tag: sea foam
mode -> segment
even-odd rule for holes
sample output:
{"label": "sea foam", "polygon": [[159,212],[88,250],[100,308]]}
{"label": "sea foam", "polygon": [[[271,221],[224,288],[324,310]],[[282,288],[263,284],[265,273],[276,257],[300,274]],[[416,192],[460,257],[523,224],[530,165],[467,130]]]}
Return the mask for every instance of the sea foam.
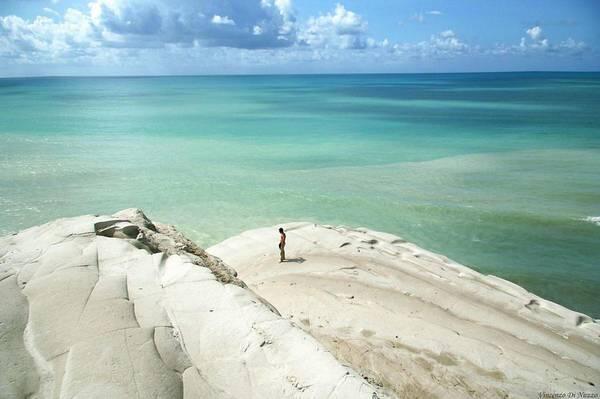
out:
{"label": "sea foam", "polygon": [[600,226],[600,216],[589,216],[582,219],[581,220],[588,222],[593,223],[599,226]]}

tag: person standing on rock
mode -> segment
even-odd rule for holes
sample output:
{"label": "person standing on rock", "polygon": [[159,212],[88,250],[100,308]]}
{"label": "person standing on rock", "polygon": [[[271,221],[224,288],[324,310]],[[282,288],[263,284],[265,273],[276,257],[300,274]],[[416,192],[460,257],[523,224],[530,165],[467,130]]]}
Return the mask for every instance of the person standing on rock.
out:
{"label": "person standing on rock", "polygon": [[285,261],[285,249],[286,239],[286,235],[284,232],[283,228],[279,228],[280,238],[279,246],[280,252],[280,263]]}

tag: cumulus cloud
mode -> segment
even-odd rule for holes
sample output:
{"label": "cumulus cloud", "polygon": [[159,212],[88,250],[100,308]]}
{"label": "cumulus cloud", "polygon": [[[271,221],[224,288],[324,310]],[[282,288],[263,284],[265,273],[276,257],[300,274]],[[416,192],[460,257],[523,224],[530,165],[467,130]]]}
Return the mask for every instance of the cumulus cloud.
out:
{"label": "cumulus cloud", "polygon": [[231,19],[227,16],[223,16],[223,17],[218,15],[214,15],[211,21],[213,24],[222,25],[235,25],[235,21]]}
{"label": "cumulus cloud", "polygon": [[164,17],[159,9],[158,4],[152,3],[137,3],[129,1],[98,0],[89,4],[90,10],[90,15],[94,28],[109,35],[118,35],[123,37],[127,35],[140,35],[149,36],[161,32]]}
{"label": "cumulus cloud", "polygon": [[[540,25],[531,26],[521,32],[522,36],[516,43],[483,49],[467,43],[453,30],[448,29],[432,35],[422,41],[392,43],[386,39],[369,37],[369,25],[363,16],[339,4],[326,13],[310,17],[301,24],[297,22],[291,0],[92,0],[84,10],[68,9],[62,15],[47,7],[43,9],[45,14],[32,19],[27,19],[12,15],[0,17],[0,66],[10,64],[57,65],[70,64],[142,66],[153,65],[148,60],[153,59],[158,63],[167,60],[164,73],[175,70],[171,60],[179,56],[177,67],[182,66],[192,69],[191,62],[211,69],[210,63],[220,64],[215,72],[232,72],[235,67],[252,65],[258,67],[269,64],[306,65],[331,65],[336,68],[347,63],[363,63],[376,66],[398,62],[420,62],[426,59],[447,59],[467,54],[478,55],[527,54],[531,52],[544,52],[550,54],[580,54],[589,49],[585,43],[569,38],[557,43],[549,39]],[[414,20],[419,21],[441,15],[441,11],[431,10],[414,14]]]}
{"label": "cumulus cloud", "polygon": [[513,54],[522,54],[536,52],[542,52],[569,55],[578,55],[588,49],[587,45],[581,41],[578,42],[571,38],[558,43],[559,44],[552,43],[549,39],[545,37],[542,27],[538,24],[525,30],[526,36],[521,37],[518,45],[507,45],[501,44],[487,52],[494,55]]}
{"label": "cumulus cloud", "polygon": [[532,40],[536,41],[541,39],[542,37],[542,28],[538,25],[536,25],[526,30],[527,35],[529,35]]}
{"label": "cumulus cloud", "polygon": [[[47,56],[55,56],[62,51],[68,52],[75,48],[128,48],[132,49],[165,47],[169,45],[246,48],[275,48],[291,46],[296,42],[295,17],[290,0],[232,0],[225,2],[215,2],[207,0],[179,0],[175,2],[164,0],[96,0],[91,2],[85,12],[69,8],[64,15],[62,21],[56,22],[49,18],[41,16],[29,21],[16,16],[0,16],[0,52],[4,55],[48,52]],[[55,15],[49,7],[46,12]]]}
{"label": "cumulus cloud", "polygon": [[[104,2],[101,14],[105,14],[111,18],[116,17],[120,26],[134,26],[136,18],[153,26],[154,31],[140,32],[146,35],[146,39],[167,43],[184,44],[194,43],[209,47],[262,48],[287,47],[295,43],[295,17],[289,1],[279,0],[235,0],[224,2],[185,0],[169,3],[164,0],[154,0],[138,3],[133,0],[96,0],[95,4]],[[111,32],[123,35],[138,34],[133,30],[117,31],[110,25],[104,24]],[[128,12],[133,9],[135,13]]]}
{"label": "cumulus cloud", "polygon": [[44,16],[37,16],[32,22],[13,15],[0,18],[0,54],[4,57],[13,57],[25,62],[29,61],[33,62],[42,58],[52,59],[61,56],[82,54],[99,46],[99,37],[91,24],[89,16],[70,8],[64,15],[61,22],[56,22],[52,19]]}
{"label": "cumulus cloud", "polygon": [[432,57],[436,58],[443,57],[450,57],[466,53],[472,50],[472,48],[464,42],[460,40],[453,30],[446,30],[430,36],[429,40],[423,41],[416,43],[403,43],[395,44],[392,48],[395,53],[412,57]]}
{"label": "cumulus cloud", "polygon": [[338,3],[333,11],[324,15],[309,18],[305,28],[299,34],[299,39],[301,44],[322,48],[362,49],[368,46],[368,40],[366,34],[368,24],[360,15],[346,9],[343,5]]}
{"label": "cumulus cloud", "polygon": [[519,46],[523,49],[549,49],[549,44],[548,39],[544,38],[543,34],[542,29],[538,24],[526,30],[525,32],[529,37],[531,41],[527,42],[526,38],[522,36]]}
{"label": "cumulus cloud", "polygon": [[587,49],[587,45],[582,41],[577,41],[569,37],[568,39],[559,43],[555,48],[559,51],[566,51],[572,54],[578,54],[582,52]]}

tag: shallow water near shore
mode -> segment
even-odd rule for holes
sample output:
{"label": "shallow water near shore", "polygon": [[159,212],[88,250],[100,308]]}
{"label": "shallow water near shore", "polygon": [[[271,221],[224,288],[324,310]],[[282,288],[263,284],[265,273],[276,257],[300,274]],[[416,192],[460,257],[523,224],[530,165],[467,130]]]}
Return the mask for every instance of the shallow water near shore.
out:
{"label": "shallow water near shore", "polygon": [[61,217],[92,213],[110,213],[128,207],[141,207],[154,219],[174,224],[204,247],[245,230],[295,220],[366,227],[393,233],[480,271],[506,278],[543,297],[598,318],[600,309],[596,291],[600,283],[600,147],[600,74],[517,73],[505,74],[369,75],[0,79],[0,231],[2,235]]}

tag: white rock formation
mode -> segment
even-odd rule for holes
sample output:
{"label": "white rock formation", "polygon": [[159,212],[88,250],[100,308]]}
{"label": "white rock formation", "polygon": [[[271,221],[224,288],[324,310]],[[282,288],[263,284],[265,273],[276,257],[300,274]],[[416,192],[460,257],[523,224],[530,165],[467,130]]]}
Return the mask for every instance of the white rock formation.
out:
{"label": "white rock formation", "polygon": [[248,231],[206,250],[237,270],[243,280],[287,317],[296,322],[328,348],[339,360],[349,364],[375,384],[390,389],[400,397],[445,398],[539,398],[541,393],[564,393],[566,397],[599,397],[600,375],[600,325],[589,317],[543,299],[508,281],[492,276],[486,276],[441,256],[422,249],[396,236],[362,229],[333,228],[306,223],[283,224],[288,236],[286,250],[291,261],[279,264],[277,245],[279,238],[276,227]]}
{"label": "white rock formation", "polygon": [[152,223],[138,210],[127,210],[113,216],[87,216],[59,220],[0,239],[0,398],[7,398],[224,398],[373,398],[386,396],[351,369],[343,366],[313,338],[279,315],[273,307],[250,291],[231,269],[196,246],[171,227]]}

